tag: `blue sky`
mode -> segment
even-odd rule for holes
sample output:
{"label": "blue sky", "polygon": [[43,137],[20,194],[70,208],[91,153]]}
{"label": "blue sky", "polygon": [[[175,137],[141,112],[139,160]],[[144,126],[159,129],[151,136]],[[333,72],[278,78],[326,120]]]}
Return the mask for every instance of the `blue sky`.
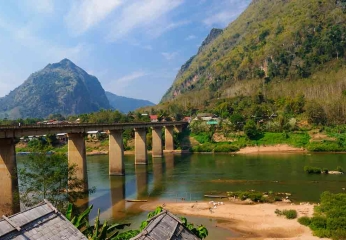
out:
{"label": "blue sky", "polygon": [[4,96],[25,81],[31,73],[41,70],[49,63],[58,62],[64,58],[68,58],[89,73],[97,77],[106,91],[129,97],[146,99],[158,104],[162,96],[171,85],[181,65],[197,52],[198,48],[213,27],[224,28],[240,14],[252,0],[10,0],[0,0],[0,97]]}

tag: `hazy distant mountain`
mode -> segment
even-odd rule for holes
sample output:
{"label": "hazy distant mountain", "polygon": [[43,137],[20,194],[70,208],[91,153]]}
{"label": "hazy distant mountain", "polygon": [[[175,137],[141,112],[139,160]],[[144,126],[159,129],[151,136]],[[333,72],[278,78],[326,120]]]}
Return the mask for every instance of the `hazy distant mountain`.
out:
{"label": "hazy distant mountain", "polygon": [[0,99],[0,117],[15,118],[40,117],[45,117],[53,113],[60,113],[64,115],[68,115],[86,113],[97,111],[101,109],[110,109],[111,107],[107,98],[105,92],[97,78],[87,73],[68,59],[64,59],[58,63],[49,64],[43,69],[30,75],[28,79],[21,85],[12,91],[6,96]]}
{"label": "hazy distant mountain", "polygon": [[106,95],[108,99],[110,104],[113,108],[125,113],[132,111],[141,107],[150,106],[154,106],[155,104],[149,101],[145,100],[129,98],[121,96],[116,95],[110,92],[107,92],[106,90]]}

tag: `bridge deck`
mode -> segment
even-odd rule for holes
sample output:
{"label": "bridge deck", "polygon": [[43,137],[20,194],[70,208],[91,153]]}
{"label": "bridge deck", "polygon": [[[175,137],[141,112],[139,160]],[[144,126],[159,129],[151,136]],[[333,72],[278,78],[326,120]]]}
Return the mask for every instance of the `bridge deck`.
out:
{"label": "bridge deck", "polygon": [[165,122],[146,122],[124,123],[103,124],[91,123],[87,123],[75,124],[77,123],[69,124],[49,124],[27,125],[16,126],[10,125],[0,125],[0,138],[10,138],[26,136],[62,133],[84,133],[90,131],[122,130],[127,129],[142,128],[172,126],[177,126],[186,125],[188,122],[178,121],[167,121]]}

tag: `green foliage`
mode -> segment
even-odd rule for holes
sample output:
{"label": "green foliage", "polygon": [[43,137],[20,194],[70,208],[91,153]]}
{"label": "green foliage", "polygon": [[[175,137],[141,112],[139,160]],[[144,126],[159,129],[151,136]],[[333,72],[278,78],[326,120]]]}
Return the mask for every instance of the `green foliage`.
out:
{"label": "green foliage", "polygon": [[305,172],[309,174],[321,174],[322,171],[321,168],[309,166],[305,166],[304,169]]}
{"label": "green foliage", "polygon": [[258,138],[261,132],[257,129],[256,123],[252,120],[248,120],[245,125],[244,128],[244,132],[249,139],[254,139]]}
{"label": "green foliage", "polygon": [[229,197],[235,197],[243,201],[247,199],[251,199],[254,202],[271,202],[271,199],[269,198],[263,197],[263,195],[261,192],[251,191],[238,191],[234,192],[229,192],[227,193]]}
{"label": "green foliage", "polygon": [[234,152],[239,151],[239,148],[238,147],[231,144],[223,143],[225,144],[217,144],[215,148],[214,147],[214,152]]}
{"label": "green foliage", "polygon": [[23,162],[23,167],[19,169],[19,173],[21,200],[26,206],[32,206],[46,199],[48,200],[59,209],[62,210],[66,208],[68,203],[76,201],[76,199],[83,196],[83,182],[75,177],[76,167],[74,166],[69,166],[66,154],[56,154],[46,155],[45,151],[43,152],[39,152],[29,155],[29,159]]}
{"label": "green foliage", "polygon": [[305,226],[309,226],[311,223],[311,219],[309,217],[303,216],[305,217],[300,217],[298,220],[299,223]]}
{"label": "green foliage", "polygon": [[339,166],[338,165],[336,171],[343,172],[344,172],[343,168]]}
{"label": "green foliage", "polygon": [[98,213],[95,219],[95,222],[93,226],[90,226],[88,221],[89,215],[94,205],[91,205],[79,215],[73,216],[72,211],[73,205],[69,204],[65,215],[68,220],[80,231],[89,239],[96,240],[120,239],[122,238],[116,238],[119,234],[118,230],[123,229],[127,226],[130,226],[130,224],[115,224],[109,225],[106,220],[102,225],[99,220],[100,214],[100,209],[98,209]]}
{"label": "green foliage", "polygon": [[[163,211],[163,208],[160,206],[153,211],[148,213],[147,215],[147,219],[142,222],[140,226],[140,230],[132,230],[124,232],[118,235],[114,240],[128,240],[133,237],[134,237],[140,233],[145,227],[147,227],[149,220]],[[194,234],[201,239],[205,239],[208,235],[208,230],[202,225],[195,227],[194,224],[188,222],[186,218],[184,217],[179,218],[181,219],[182,224]]]}
{"label": "green foliage", "polygon": [[309,123],[314,124],[322,124],[322,125],[326,124],[327,120],[327,116],[322,106],[316,102],[309,102],[306,107],[306,111]]}
{"label": "green foliage", "polygon": [[282,211],[278,209],[276,209],[275,212],[278,216],[284,215],[287,219],[295,219],[297,216],[297,211],[295,210],[286,210],[286,209]]}
{"label": "green foliage", "polygon": [[314,235],[319,237],[323,237],[335,239],[346,239],[346,194],[342,193],[337,194],[333,194],[329,192],[325,192],[321,194],[321,200],[320,205],[315,207],[315,216],[311,218],[306,217],[297,220],[302,224],[310,227],[313,231]]}
{"label": "green foliage", "polygon": [[307,145],[307,150],[314,152],[332,152],[345,151],[346,149],[346,148],[342,147],[340,147],[340,145],[334,141],[329,141],[325,140],[322,142],[312,142]]}

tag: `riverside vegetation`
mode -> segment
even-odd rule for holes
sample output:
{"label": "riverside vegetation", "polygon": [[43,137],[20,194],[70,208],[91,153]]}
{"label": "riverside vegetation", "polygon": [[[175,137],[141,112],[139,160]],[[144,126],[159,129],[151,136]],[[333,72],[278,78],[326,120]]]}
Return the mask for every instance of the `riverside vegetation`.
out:
{"label": "riverside vegetation", "polygon": [[329,192],[324,192],[321,196],[320,206],[315,206],[314,216],[310,218],[308,217],[302,217],[298,219],[299,223],[310,227],[314,234],[319,237],[324,237],[331,238],[337,240],[346,238],[346,194],[343,193],[333,194]]}
{"label": "riverside vegetation", "polygon": [[[260,109],[265,106],[269,106],[275,107],[275,103],[268,101],[256,103],[256,99],[249,98],[245,98],[237,102],[225,102],[221,103],[222,109],[231,109],[228,111],[221,111],[219,107],[210,112],[220,117],[217,125],[209,125],[206,121],[198,120],[193,120],[187,129],[181,133],[174,132],[174,143],[176,149],[189,150],[192,152],[235,152],[242,148],[249,146],[268,146],[280,144],[286,144],[298,148],[302,148],[314,152],[339,152],[346,151],[346,125],[334,125],[324,121],[324,114],[320,115],[310,109],[303,96],[302,96],[289,105],[284,105],[273,114],[259,120],[253,115],[248,115],[251,108]],[[78,119],[83,123],[146,122],[150,121],[149,117],[138,112],[132,112],[128,114],[123,114],[117,111],[109,110],[100,110],[102,111],[92,113],[65,117],[60,114],[52,114],[48,118],[72,122]],[[17,148],[17,152],[26,152],[37,146],[44,145],[50,150],[58,152],[66,152],[67,148],[65,144],[60,144],[55,135],[48,135],[45,137],[41,137],[26,144],[20,144]],[[108,142],[107,137],[100,137],[96,139],[87,139],[87,151],[108,151]],[[146,113],[159,115],[159,119],[174,120],[181,120],[185,112],[175,112],[157,111],[153,109]],[[133,150],[134,131],[130,130],[124,130],[123,139],[125,150]],[[0,124],[5,124],[18,125],[19,121],[22,125],[27,124],[34,124],[43,119],[19,119],[15,120],[0,120]],[[147,140],[148,150],[151,150],[151,129],[148,129],[147,136]],[[301,112],[295,116],[294,112]],[[162,136],[164,142],[164,133]]]}

